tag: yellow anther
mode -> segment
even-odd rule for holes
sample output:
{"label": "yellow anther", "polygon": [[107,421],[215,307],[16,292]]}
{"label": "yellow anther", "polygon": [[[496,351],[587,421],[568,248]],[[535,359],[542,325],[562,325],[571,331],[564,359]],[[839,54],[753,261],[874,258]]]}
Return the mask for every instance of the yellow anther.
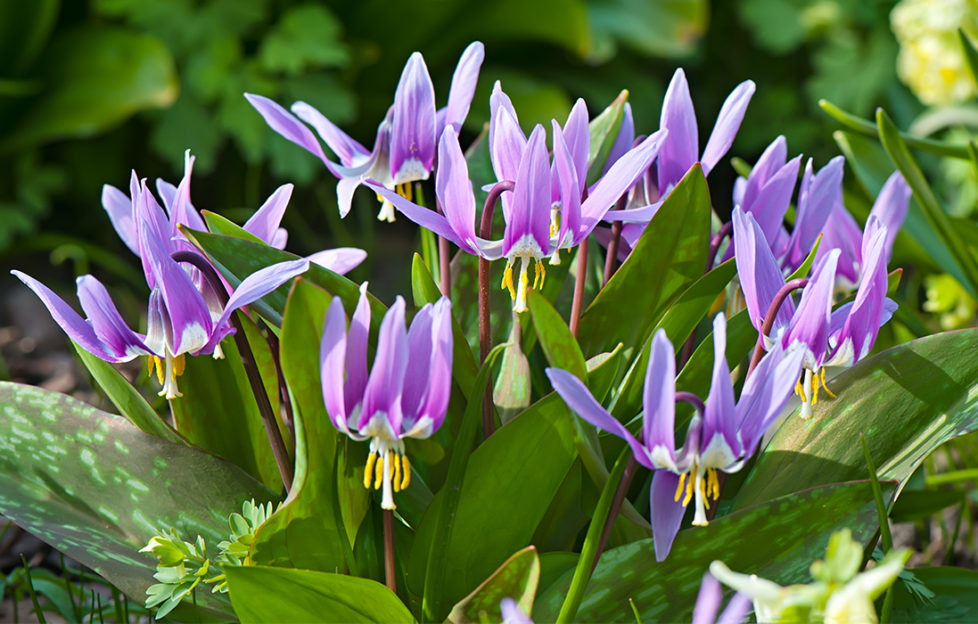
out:
{"label": "yellow anther", "polygon": [[717,471],[714,467],[707,470],[708,484],[708,491],[710,495],[714,500],[718,500],[720,496],[720,489]]}
{"label": "yellow anther", "polygon": [[373,480],[373,469],[378,456],[374,453],[370,453],[366,461],[363,484],[366,489],[370,489],[372,478]]}
{"label": "yellow anther", "polygon": [[181,354],[174,358],[174,375],[179,376],[183,374],[185,369],[186,363],[186,354]]}
{"label": "yellow anther", "polygon": [[383,480],[383,469],[385,458],[379,455],[376,462],[375,470],[375,474],[374,489],[379,490],[382,484]]}
{"label": "yellow anther", "polygon": [[818,395],[819,387],[819,379],[817,375],[814,375],[811,382],[812,394],[812,404],[813,406],[817,404]]}
{"label": "yellow anther", "polygon": [[712,318],[720,311],[724,304],[726,300],[726,294],[723,290],[717,297],[714,301],[708,313],[708,318]]}
{"label": "yellow anther", "polygon": [[[150,356],[152,361],[155,363],[156,374],[158,381],[161,385],[164,383],[164,378],[165,374],[163,361],[159,357],[155,356]],[[151,365],[150,372],[152,375],[153,368]]]}
{"label": "yellow anther", "polygon": [[400,486],[400,490],[405,490],[409,486],[411,477],[411,473],[409,461],[406,455],[401,455],[401,461],[403,465],[402,472],[402,480]]}
{"label": "yellow anther", "polygon": [[825,379],[825,370],[823,367],[820,372],[819,378],[821,382],[822,387],[829,396],[834,399],[838,397],[827,387]]}
{"label": "yellow anther", "polygon": [[801,380],[800,378],[796,384],[795,392],[803,401],[805,400],[804,387]]}
{"label": "yellow anther", "polygon": [[543,288],[545,281],[545,267],[543,263],[538,259],[536,262],[536,269],[540,279],[540,288]]}
{"label": "yellow anther", "polygon": [[692,499],[694,494],[694,483],[695,481],[694,474],[691,472],[687,483],[685,495],[682,504],[684,507],[687,506]]}
{"label": "yellow anther", "polygon": [[680,478],[677,489],[675,494],[674,499],[677,503],[679,501],[682,495],[684,487],[686,477],[686,473],[681,473]]}
{"label": "yellow anther", "polygon": [[394,473],[393,480],[393,488],[394,492],[398,492],[400,490],[401,472],[401,462],[399,461],[399,457],[395,454],[393,457],[393,469]]}
{"label": "yellow anther", "polygon": [[512,262],[508,260],[505,268],[502,283],[502,289],[508,289],[511,295],[512,300],[515,301],[516,295],[515,286],[513,282],[513,277]]}

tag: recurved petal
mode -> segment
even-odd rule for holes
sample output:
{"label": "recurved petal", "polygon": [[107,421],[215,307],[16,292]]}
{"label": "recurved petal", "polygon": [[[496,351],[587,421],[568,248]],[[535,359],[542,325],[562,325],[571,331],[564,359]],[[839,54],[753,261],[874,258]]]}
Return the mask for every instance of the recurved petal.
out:
{"label": "recurved petal", "polygon": [[327,158],[314,134],[292,114],[271,99],[256,94],[244,93],[245,97],[264,119],[271,128],[285,138],[320,158],[330,171],[339,177],[334,170],[333,164]]}
{"label": "recurved petal", "polygon": [[395,95],[391,135],[391,174],[395,184],[427,178],[431,170],[435,152],[435,97],[432,82],[423,58],[420,53],[414,52],[404,67]]}
{"label": "recurved petal", "polygon": [[578,378],[565,370],[553,368],[546,368],[546,373],[554,389],[561,397],[570,409],[596,427],[625,440],[631,448],[636,461],[647,468],[654,468],[645,449],[620,422],[604,409],[594,398],[590,392]]}
{"label": "recurved petal", "polygon": [[588,172],[588,160],[590,145],[589,117],[585,101],[579,98],[575,103],[567,119],[563,129],[564,139],[567,143],[578,178],[582,185],[586,181]]}
{"label": "recurved petal", "polygon": [[346,404],[344,398],[344,380],[347,340],[346,317],[341,298],[334,297],[325,317],[323,335],[320,347],[320,377],[324,403],[327,413],[335,427],[344,433],[349,434],[347,419]]}
{"label": "recurved petal", "polygon": [[79,302],[98,338],[106,348],[122,361],[128,360],[140,355],[149,355],[154,353],[145,345],[145,337],[134,332],[123,319],[104,286],[92,275],[83,275],[76,280]]}
{"label": "recurved petal", "polygon": [[622,121],[617,135],[609,151],[603,174],[606,173],[615,162],[630,149],[632,148],[635,137],[633,116],[631,107],[629,102],[624,102]]}
{"label": "recurved petal", "polygon": [[[560,213],[560,223],[556,244],[569,247],[575,244],[581,221],[581,206],[580,201],[581,187],[577,173],[570,150],[565,140],[564,134],[556,120],[552,120],[552,125],[554,148],[554,166],[557,175],[552,179],[559,183]],[[571,238],[565,241],[567,232],[571,232]]]}
{"label": "recurved petal", "polygon": [[450,88],[447,105],[445,109],[443,124],[436,130],[440,133],[443,128],[450,125],[458,132],[468,113],[478,79],[479,73],[484,57],[484,46],[480,41],[475,41],[468,46],[463,53],[454,72]]}
{"label": "recurved petal", "polygon": [[629,151],[615,162],[605,175],[595,184],[581,208],[583,236],[577,235],[581,241],[606,215],[615,202],[635,184],[649,168],[658,155],[661,159],[662,152],[669,140],[669,130],[659,130],[646,138],[642,143]]}
{"label": "recurved petal", "polygon": [[246,221],[243,228],[267,243],[271,244],[283,217],[292,193],[294,186],[289,183],[282,185],[271,194],[257,211]]}
{"label": "recurved petal", "polygon": [[106,184],[102,191],[102,205],[108,215],[113,226],[122,241],[134,254],[139,255],[138,236],[133,218],[133,208],[131,199],[116,187]]}
{"label": "recurved petal", "polygon": [[523,155],[514,185],[512,202],[504,233],[503,253],[508,256],[516,243],[522,241],[528,235],[537,246],[541,257],[549,255],[550,240],[549,229],[550,222],[551,186],[549,160],[545,144],[545,131],[541,125],[537,125],[532,132]]}
{"label": "recurved petal", "polygon": [[700,589],[694,607],[692,618],[692,624],[715,624],[716,616],[722,601],[722,588],[720,582],[714,577],[707,572],[703,577]]}
{"label": "recurved petal", "polygon": [[114,362],[129,360],[133,357],[120,358],[106,348],[96,334],[92,326],[81,317],[76,311],[44,284],[17,270],[10,272],[19,279],[32,290],[39,297],[54,319],[74,342],[78,343],[82,348],[103,360]]}
{"label": "recurved petal", "polygon": [[829,252],[820,262],[816,263],[812,277],[802,292],[800,303],[792,318],[790,328],[783,337],[783,347],[788,348],[796,344],[803,346],[807,352],[804,364],[807,369],[818,370],[825,358],[827,349],[835,279],[839,250],[835,249]]}
{"label": "recurved petal", "polygon": [[[364,146],[340,129],[314,107],[302,101],[297,101],[291,107],[291,111],[300,119],[313,127],[322,139],[345,167],[352,167],[358,165],[371,154]],[[318,146],[318,142],[314,143]]]}
{"label": "recurved petal", "polygon": [[650,490],[651,520],[653,535],[655,557],[658,562],[665,560],[669,553],[684,516],[686,508],[676,496],[679,484],[679,476],[668,470],[658,470],[654,473]]}
{"label": "recurved petal", "polygon": [[377,193],[389,201],[395,208],[409,219],[419,225],[450,241],[465,251],[474,255],[479,255],[478,249],[455,232],[450,223],[445,217],[432,210],[417,205],[394,192],[370,180],[366,180],[366,184]]}
{"label": "recurved petal", "polygon": [[369,421],[375,416],[380,416],[386,420],[386,424],[390,429],[389,434],[396,438],[400,438],[403,415],[401,408],[401,401],[406,369],[408,362],[408,349],[407,332],[404,319],[405,304],[403,298],[398,296],[382,321],[379,334],[376,355],[364,393],[363,408],[357,427],[361,434]]}
{"label": "recurved petal", "polygon": [[[735,259],[740,286],[744,296],[750,319],[755,328],[761,330],[769,308],[778,292],[785,284],[783,276],[759,226],[750,214],[744,213],[739,207],[735,207],[732,214],[734,244],[736,249]],[[794,312],[793,303],[786,297],[777,315],[775,327],[784,327],[788,325]]]}
{"label": "recurved petal", "polygon": [[[736,458],[742,454],[741,444],[737,434],[738,424],[736,416],[734,393],[728,364],[725,357],[726,337],[726,320],[722,313],[714,317],[713,328],[714,352],[714,363],[710,390],[705,404],[703,426],[703,439],[708,445],[712,444],[717,434],[721,435],[726,448]],[[725,460],[714,463],[713,467],[725,466],[731,463]]]}
{"label": "recurved petal", "polygon": [[643,426],[644,446],[648,449],[652,465],[656,468],[676,469],[675,446],[675,361],[674,350],[664,330],[660,329],[655,334],[652,341],[649,362],[644,383],[643,402]]}
{"label": "recurved petal", "polygon": [[360,285],[360,293],[357,306],[351,320],[347,337],[346,358],[346,380],[344,388],[346,411],[348,415],[353,413],[356,406],[362,402],[368,378],[367,354],[369,333],[371,322],[371,312],[367,288],[368,284],[365,282]]}
{"label": "recurved petal", "polygon": [[792,395],[802,369],[804,349],[792,349],[785,353],[777,343],[772,350],[763,357],[761,361],[745,382],[736,410],[739,423],[745,458],[750,457],[755,451],[759,442],[766,432],[776,421]]}
{"label": "recurved petal", "polygon": [[755,90],[754,81],[746,80],[736,87],[730,94],[722,106],[711,134],[708,140],[701,159],[704,175],[708,175],[711,170],[729,150],[738,131],[751,98]]}
{"label": "recurved petal", "polygon": [[439,167],[436,179],[436,194],[449,225],[459,238],[467,242],[470,249],[475,247],[476,234],[475,229],[476,205],[466,161],[459,144],[457,132],[454,127],[448,126],[442,134],[439,143]]}
{"label": "recurved petal", "polygon": [[884,247],[884,261],[888,261],[892,252],[893,244],[907,213],[911,194],[910,188],[899,171],[895,171],[887,180],[873,205],[870,215],[878,218],[887,232]]}
{"label": "recurved petal", "polygon": [[742,198],[738,203],[747,211],[762,187],[766,184],[771,177],[786,164],[787,154],[786,138],[781,134],[768,145],[753,167],[747,179]]}
{"label": "recurved petal", "polygon": [[307,257],[309,261],[340,275],[344,275],[351,270],[360,265],[367,256],[367,252],[361,249],[349,247],[344,247],[320,251]]}
{"label": "recurved petal", "polygon": [[247,276],[235,289],[229,298],[224,310],[217,324],[221,326],[228,321],[232,313],[239,308],[254,302],[263,297],[293,278],[305,272],[309,267],[309,260],[304,258],[286,261],[265,267]]}
{"label": "recurved petal", "polygon": [[758,192],[750,204],[745,203],[744,210],[752,214],[760,227],[769,246],[773,247],[779,233],[783,227],[784,217],[791,200],[797,180],[801,157],[798,156],[787,163],[771,176]]}
{"label": "recurved petal", "polygon": [[669,131],[657,161],[659,187],[663,189],[675,184],[679,181],[698,159],[699,151],[697,122],[684,71],[680,67],[675,73],[668,87],[664,98],[659,127]]}

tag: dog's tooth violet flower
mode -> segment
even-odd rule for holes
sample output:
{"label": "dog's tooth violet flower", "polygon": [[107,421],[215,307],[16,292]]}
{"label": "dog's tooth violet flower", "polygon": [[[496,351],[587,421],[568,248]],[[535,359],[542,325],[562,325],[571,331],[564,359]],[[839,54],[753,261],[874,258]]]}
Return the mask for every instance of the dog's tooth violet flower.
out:
{"label": "dog's tooth violet flower", "polygon": [[[330,172],[339,179],[337,186],[338,207],[342,217],[351,209],[353,192],[368,178],[410,199],[412,182],[427,179],[432,171],[437,141],[445,127],[451,127],[458,131],[467,116],[484,56],[483,43],[476,41],[469,45],[463,53],[455,70],[446,106],[436,111],[434,88],[421,53],[413,53],[403,69],[392,104],[379,126],[373,149],[369,150],[340,129],[316,109],[303,101],[292,104],[291,113],[269,98],[253,94],[244,95],[274,131],[318,157]],[[394,220],[394,210],[389,202],[378,195],[382,205],[378,219],[390,221]],[[327,157],[315,135],[302,122],[312,126],[340,162],[336,163]]]}
{"label": "dog's tooth violet flower", "polygon": [[400,296],[387,312],[381,324],[375,358],[368,374],[367,346],[371,315],[365,282],[361,287],[360,299],[349,325],[341,300],[334,298],[327,312],[320,352],[322,391],[327,412],[334,426],[354,440],[371,440],[363,484],[367,488],[382,489],[382,509],[396,509],[392,494],[409,487],[411,471],[405,452],[404,438],[427,438],[442,425],[447,410],[451,389],[452,352],[451,305],[447,297],[421,308],[415,316],[409,330],[405,326],[405,302]]}

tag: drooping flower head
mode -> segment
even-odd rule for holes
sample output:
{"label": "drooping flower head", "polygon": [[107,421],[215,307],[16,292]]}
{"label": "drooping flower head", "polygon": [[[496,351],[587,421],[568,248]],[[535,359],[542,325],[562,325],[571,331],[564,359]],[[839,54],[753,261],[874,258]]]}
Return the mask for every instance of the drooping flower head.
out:
{"label": "drooping flower head", "polygon": [[[345,216],[351,208],[353,191],[366,180],[370,179],[406,197],[411,197],[411,182],[428,179],[433,167],[436,142],[446,126],[458,131],[467,116],[484,56],[482,42],[473,42],[464,51],[455,70],[446,107],[436,110],[434,88],[422,55],[416,52],[411,55],[401,74],[392,105],[379,126],[373,149],[369,150],[340,129],[317,110],[305,102],[295,102],[291,113],[267,97],[251,94],[244,95],[274,131],[318,157],[332,174],[338,178],[337,193],[340,215]],[[340,162],[336,163],[327,157],[315,135],[302,122],[312,126]],[[379,219],[394,220],[394,212],[389,202],[383,201]]]}
{"label": "drooping flower head", "polygon": [[409,330],[405,325],[405,302],[399,296],[386,314],[381,324],[375,358],[368,374],[367,347],[371,315],[365,282],[357,306],[348,326],[341,299],[334,298],[327,312],[320,352],[321,378],[324,402],[333,426],[355,440],[370,440],[370,450],[365,471],[364,486],[382,490],[382,508],[394,509],[393,493],[406,488],[410,482],[410,464],[405,453],[404,438],[427,438],[441,426],[447,409],[451,390],[452,350],[451,305],[447,297],[421,308],[415,316]]}
{"label": "drooping flower head", "polygon": [[[374,182],[367,183],[409,219],[450,241],[466,252],[492,260],[507,258],[502,286],[510,291],[516,312],[526,311],[526,290],[542,285],[545,275],[543,260],[560,248],[578,245],[588,236],[604,214],[650,164],[655,157],[665,133],[656,133],[620,158],[593,187],[585,200],[580,200],[581,178],[577,176],[579,151],[572,152],[560,127],[554,123],[555,157],[551,163],[545,144],[544,126],[537,125],[526,140],[517,124],[497,121],[489,124],[491,132],[495,128],[490,150],[497,176],[514,176],[500,179],[514,183],[512,190],[501,197],[505,227],[502,240],[490,241],[477,236],[475,228],[476,204],[468,168],[454,128],[446,128],[439,141],[436,195],[445,216],[420,206]],[[562,203],[560,228],[551,228],[556,184]],[[508,105],[500,104],[494,111],[503,118],[512,118]],[[535,272],[532,286],[527,274],[532,264]]]}
{"label": "drooping flower head", "polygon": [[[598,428],[622,438],[629,444],[638,463],[655,471],[650,492],[653,534],[657,561],[667,556],[689,502],[695,503],[694,525],[708,525],[706,513],[712,501],[718,500],[720,492],[717,471],[736,472],[755,451],[766,430],[775,422],[791,395],[792,387],[801,369],[802,352],[773,349],[747,379],[739,401],[735,400],[733,386],[725,356],[726,322],[722,314],[714,319],[714,345],[715,359],[710,392],[705,402],[692,395],[675,392],[675,349],[661,329],[653,338],[644,389],[641,440],[634,436],[596,401],[584,385],[570,373],[559,369],[547,369],[547,374],[557,392],[572,410]],[[675,404],[677,400],[689,401],[696,409],[688,428],[684,444],[677,450],[675,442]]]}

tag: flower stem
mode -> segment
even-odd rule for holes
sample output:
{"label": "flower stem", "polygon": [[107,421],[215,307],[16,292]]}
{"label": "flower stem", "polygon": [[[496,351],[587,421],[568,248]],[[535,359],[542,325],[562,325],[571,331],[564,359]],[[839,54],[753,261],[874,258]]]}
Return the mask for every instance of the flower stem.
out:
{"label": "flower stem", "polygon": [[577,270],[574,288],[569,328],[572,335],[577,338],[580,320],[581,310],[583,303],[584,286],[587,275],[588,243],[587,238],[578,246],[577,265]]}
{"label": "flower stem", "polygon": [[[623,224],[621,221],[614,221],[611,226],[611,237],[608,245],[603,276],[603,285],[606,285],[610,280],[615,270],[615,266],[617,262],[617,258]],[[628,191],[616,203],[615,209],[620,210],[624,209],[627,205],[628,197]]]}
{"label": "flower stem", "polygon": [[[489,261],[480,255],[478,271],[478,294],[479,298],[478,317],[480,352],[480,362],[484,362],[491,348],[490,305],[489,270]],[[512,191],[514,184],[510,181],[503,181],[494,185],[487,195],[480,222],[480,237],[486,239],[490,237],[495,206],[503,192]],[[494,431],[494,424],[492,410],[492,390],[487,385],[483,399],[483,409],[482,413],[484,438],[488,439]]]}
{"label": "flower stem", "polygon": [[387,588],[396,594],[395,563],[393,525],[393,510],[385,509],[383,513],[384,554],[385,558],[385,581]]}
{"label": "flower stem", "polygon": [[617,488],[601,533],[597,548],[592,562],[591,569],[592,574],[605,547],[612,531],[637,468],[639,465],[632,454],[629,459]]}
{"label": "flower stem", "polygon": [[706,268],[706,272],[712,270],[719,248],[725,238],[731,234],[732,230],[732,222],[728,222],[723,224],[711,240],[709,248]]}
{"label": "flower stem", "polygon": [[[442,295],[450,299],[451,295],[450,253],[450,248],[448,239],[438,236],[439,270],[440,288]],[[436,208],[439,214],[444,216],[444,212],[439,201],[436,200]],[[420,193],[420,187],[418,192]]]}
{"label": "flower stem", "polygon": [[808,278],[799,278],[787,282],[776,294],[767,312],[748,370],[748,375],[750,375],[765,353],[764,342],[764,337],[770,334],[778,312],[785,298],[794,290],[805,287],[808,282]]}
{"label": "flower stem", "polygon": [[263,330],[263,334],[269,347],[276,370],[277,379],[279,388],[280,403],[284,409],[283,419],[290,435],[291,443],[291,448],[295,449],[295,428],[294,415],[288,390],[281,363],[280,341],[263,320],[259,318],[258,322],[259,328]]}
{"label": "flower stem", "polygon": [[[291,487],[294,474],[292,462],[289,456],[255,359],[238,316],[242,312],[238,311],[229,317],[229,322],[235,330],[234,339],[261,415],[268,439],[287,494]],[[199,254],[189,251],[177,251],[170,256],[176,261],[189,263],[199,270],[215,291],[221,300],[223,305],[227,305],[228,295],[223,284],[213,267]]]}

